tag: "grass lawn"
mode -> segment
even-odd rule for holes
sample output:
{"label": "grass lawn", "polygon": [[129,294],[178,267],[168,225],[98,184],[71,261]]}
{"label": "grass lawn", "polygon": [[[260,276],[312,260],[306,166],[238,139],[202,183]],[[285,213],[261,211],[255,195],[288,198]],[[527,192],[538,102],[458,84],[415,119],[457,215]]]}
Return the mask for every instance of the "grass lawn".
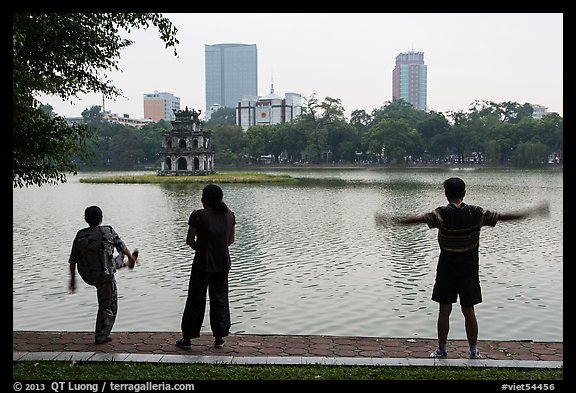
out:
{"label": "grass lawn", "polygon": [[236,381],[321,381],[347,380],[362,381],[398,381],[402,380],[417,381],[515,381],[519,384],[537,381],[556,381],[557,386],[563,382],[563,369],[458,367],[350,366],[304,365],[244,365],[188,363],[176,364],[105,362],[25,361],[21,362],[13,362],[13,380],[72,380],[76,379],[89,380],[139,380],[172,381],[176,380],[209,381],[221,380]]}
{"label": "grass lawn", "polygon": [[213,183],[278,183],[295,182],[296,179],[288,175],[276,175],[261,173],[253,173],[248,172],[244,173],[218,173],[210,175],[188,176],[160,176],[155,174],[133,175],[126,175],[80,178],[80,183],[101,183],[150,184],[155,183],[162,184]]}

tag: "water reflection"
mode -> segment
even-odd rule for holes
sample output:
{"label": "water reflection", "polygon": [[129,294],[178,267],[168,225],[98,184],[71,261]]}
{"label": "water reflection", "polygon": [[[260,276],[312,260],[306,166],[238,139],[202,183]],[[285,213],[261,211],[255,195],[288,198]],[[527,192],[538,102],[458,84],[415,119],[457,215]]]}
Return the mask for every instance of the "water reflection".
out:
{"label": "water reflection", "polygon": [[[237,239],[231,249],[233,268],[230,274],[230,294],[233,332],[260,334],[314,334],[435,338],[437,304],[430,300],[438,251],[435,232],[424,226],[376,228],[374,213],[409,214],[424,212],[446,203],[441,184],[446,177],[459,174],[468,183],[467,202],[505,211],[534,204],[547,196],[553,208],[550,219],[507,223],[483,230],[481,241],[481,277],[485,303],[477,307],[481,339],[523,339],[562,341],[562,172],[524,171],[489,171],[455,172],[444,170],[417,170],[395,171],[349,170],[311,171],[294,170],[284,172],[303,180],[295,184],[222,184],[226,203],[234,210],[237,220]],[[185,243],[189,213],[199,207],[202,185],[89,185],[72,178],[64,185],[14,190],[13,219],[13,329],[18,330],[93,330],[96,305],[95,290],[83,285],[74,296],[67,293],[69,249],[76,231],[85,225],[82,215],[85,207],[95,203],[104,209],[104,222],[113,225],[130,247],[141,249],[140,262],[136,269],[117,273],[120,308],[115,330],[179,331],[193,253]],[[455,311],[452,318],[450,338],[465,338],[462,317]]]}

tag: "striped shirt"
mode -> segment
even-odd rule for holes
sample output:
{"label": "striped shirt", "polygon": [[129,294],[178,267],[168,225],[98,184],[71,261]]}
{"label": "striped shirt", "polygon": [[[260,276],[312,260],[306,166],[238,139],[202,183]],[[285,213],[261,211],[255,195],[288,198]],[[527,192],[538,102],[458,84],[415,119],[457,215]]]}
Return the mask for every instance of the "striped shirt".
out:
{"label": "striped shirt", "polygon": [[480,231],[482,226],[495,226],[499,219],[500,215],[498,212],[489,211],[477,206],[461,203],[459,208],[452,204],[439,207],[431,212],[424,215],[427,224],[429,228],[438,228],[438,242],[441,250],[449,252],[461,253],[477,249],[479,245]]}

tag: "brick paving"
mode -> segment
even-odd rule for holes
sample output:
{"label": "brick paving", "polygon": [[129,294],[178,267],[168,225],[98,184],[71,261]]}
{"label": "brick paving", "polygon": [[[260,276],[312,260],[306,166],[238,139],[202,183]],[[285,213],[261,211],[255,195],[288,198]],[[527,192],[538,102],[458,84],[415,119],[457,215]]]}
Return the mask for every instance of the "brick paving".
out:
{"label": "brick paving", "polygon": [[[436,339],[426,339],[358,337],[279,335],[260,335],[240,334],[227,337],[225,347],[218,349],[213,347],[213,337],[207,334],[193,340],[191,350],[181,349],[175,346],[175,342],[181,335],[177,332],[112,332],[112,342],[98,345],[94,344],[93,332],[13,331],[13,353],[71,353],[120,354],[175,355],[192,355],[196,357],[251,358],[313,358],[398,359],[429,359],[429,355],[436,347]],[[563,342],[503,341],[481,340],[477,345],[484,359],[498,361],[522,361],[563,363]],[[466,340],[448,340],[449,359],[468,359],[468,345]]]}

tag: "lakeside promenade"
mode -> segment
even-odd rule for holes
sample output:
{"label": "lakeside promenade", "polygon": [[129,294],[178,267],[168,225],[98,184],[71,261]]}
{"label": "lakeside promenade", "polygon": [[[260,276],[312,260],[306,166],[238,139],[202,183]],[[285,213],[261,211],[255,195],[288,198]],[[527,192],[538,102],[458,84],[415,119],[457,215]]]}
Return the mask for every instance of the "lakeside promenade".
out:
{"label": "lakeside promenade", "polygon": [[225,347],[218,349],[213,347],[213,337],[207,333],[193,340],[191,350],[179,349],[174,343],[180,336],[180,332],[113,332],[109,343],[95,345],[93,332],[13,331],[13,361],[36,361],[41,360],[64,361],[108,361],[131,362],[188,363],[265,364],[296,364],[411,366],[444,366],[538,368],[563,368],[563,342],[505,341],[481,340],[477,343],[483,359],[469,359],[467,340],[448,340],[449,355],[447,359],[432,359],[428,356],[436,347],[436,339],[323,336],[317,335],[261,335],[237,334],[227,337]]}

